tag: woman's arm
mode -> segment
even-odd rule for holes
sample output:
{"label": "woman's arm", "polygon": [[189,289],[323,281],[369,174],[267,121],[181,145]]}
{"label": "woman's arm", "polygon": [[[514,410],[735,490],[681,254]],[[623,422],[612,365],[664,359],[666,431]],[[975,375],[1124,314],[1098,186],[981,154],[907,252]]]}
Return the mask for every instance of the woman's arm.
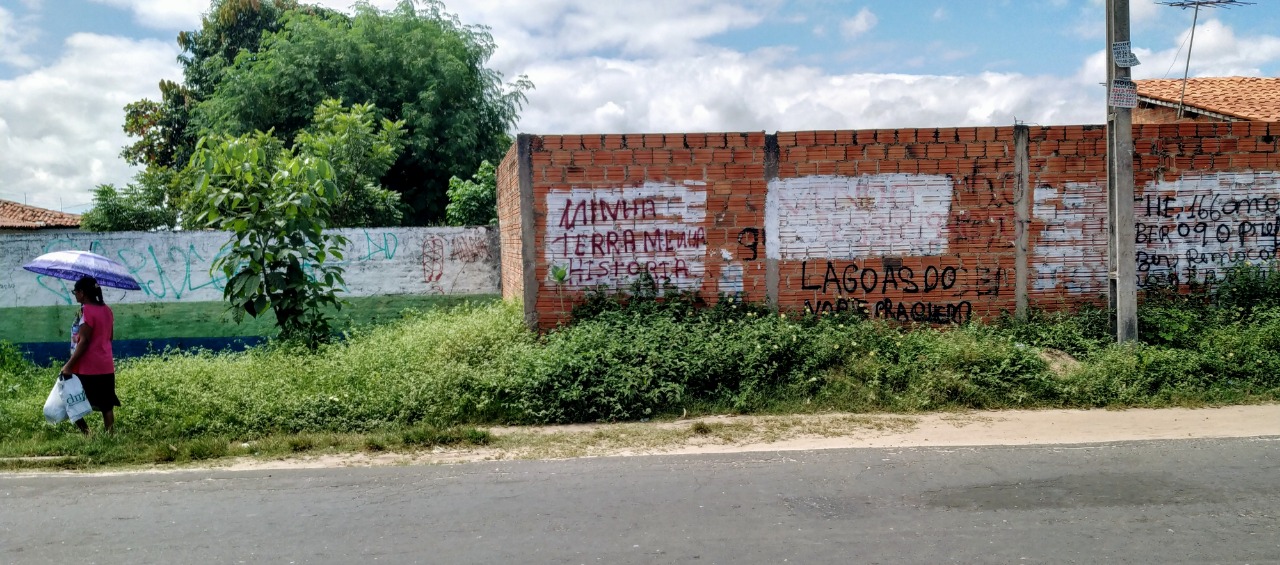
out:
{"label": "woman's arm", "polygon": [[61,375],[68,376],[72,374],[71,368],[75,366],[88,348],[94,332],[93,327],[86,324],[82,324],[79,329],[78,338],[75,349],[72,353],[70,358],[64,365],[61,370]]}

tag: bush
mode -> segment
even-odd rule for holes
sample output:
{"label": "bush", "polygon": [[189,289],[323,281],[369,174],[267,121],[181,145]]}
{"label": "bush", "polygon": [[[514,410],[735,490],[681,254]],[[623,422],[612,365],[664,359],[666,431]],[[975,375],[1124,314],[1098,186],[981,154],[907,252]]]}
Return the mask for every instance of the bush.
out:
{"label": "bush", "polygon": [[1280,307],[1280,277],[1273,276],[1279,263],[1273,261],[1266,264],[1259,265],[1248,263],[1238,263],[1229,268],[1221,279],[1214,283],[1212,294],[1214,306],[1219,311],[1233,313],[1240,318],[1247,318],[1256,310],[1267,310]]}
{"label": "bush", "polygon": [[1033,309],[1025,322],[1006,315],[996,320],[993,326],[1016,342],[1035,347],[1058,349],[1077,357],[1085,357],[1104,348],[1114,340],[1110,325],[1109,311],[1086,303],[1073,312],[1047,312]]}
{"label": "bush", "polygon": [[[509,303],[410,313],[400,320],[354,332],[343,342],[312,348],[276,344],[240,353],[172,353],[118,362],[118,385],[123,401],[118,438],[79,442],[69,423],[49,428],[39,416],[48,385],[11,344],[0,344],[0,455],[74,455],[92,461],[140,457],[150,461],[182,461],[246,453],[244,445],[262,442],[287,452],[327,448],[342,434],[365,434],[352,445],[370,450],[458,443],[482,444],[489,438],[471,425],[635,420],[689,412],[901,411],[1018,407],[1156,406],[1280,398],[1280,308],[1253,308],[1247,318],[1235,318],[1207,305],[1202,321],[1184,328],[1176,319],[1150,310],[1178,311],[1180,296],[1156,297],[1142,314],[1169,331],[1157,343],[1113,345],[1106,330],[1106,311],[1088,307],[1074,315],[1033,313],[1030,320],[943,327],[909,326],[864,319],[860,313],[797,317],[777,314],[737,296],[722,296],[710,307],[695,294],[657,288],[657,281],[643,280],[624,296],[598,295],[588,315],[541,336],[525,328],[522,305]],[[1052,374],[1040,356],[1047,346],[1081,356],[1082,364],[1067,374]]]}

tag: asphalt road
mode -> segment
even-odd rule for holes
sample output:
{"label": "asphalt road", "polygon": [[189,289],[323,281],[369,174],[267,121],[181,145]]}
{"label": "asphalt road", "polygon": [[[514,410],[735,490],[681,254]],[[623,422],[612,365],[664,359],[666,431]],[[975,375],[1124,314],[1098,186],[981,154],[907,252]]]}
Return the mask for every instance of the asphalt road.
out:
{"label": "asphalt road", "polygon": [[0,564],[263,563],[576,563],[592,564],[655,563],[734,564],[781,563],[1280,563],[1280,438],[1135,442],[1084,446],[872,449],[473,463],[443,466],[153,473],[113,475],[0,475]]}

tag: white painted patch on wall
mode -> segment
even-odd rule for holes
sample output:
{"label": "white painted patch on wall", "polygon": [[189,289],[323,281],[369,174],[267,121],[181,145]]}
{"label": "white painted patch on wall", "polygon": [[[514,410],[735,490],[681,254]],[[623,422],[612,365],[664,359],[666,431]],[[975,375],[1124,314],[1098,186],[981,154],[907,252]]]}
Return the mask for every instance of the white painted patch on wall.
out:
{"label": "white painted patch on wall", "polygon": [[665,280],[683,289],[700,289],[704,277],[707,242],[705,227],[707,197],[705,183],[690,181],[682,184],[647,182],[642,186],[626,188],[572,188],[568,190],[553,190],[546,198],[547,213],[544,252],[551,283],[576,288],[588,288],[600,285],[616,288],[627,285],[646,270],[661,283]]}
{"label": "white painted patch on wall", "polygon": [[766,201],[766,256],[771,259],[858,259],[883,256],[935,256],[947,253],[953,182],[947,175],[893,173],[857,176],[813,176],[774,180],[769,183]]}
{"label": "white painted patch on wall", "polygon": [[742,265],[730,264],[721,267],[720,276],[718,282],[718,291],[722,293],[740,293],[744,291],[744,269]]}
{"label": "white painted patch on wall", "polygon": [[1221,276],[1230,265],[1246,262],[1256,264],[1274,259],[1280,230],[1280,171],[1224,172],[1186,174],[1173,181],[1155,181],[1146,184],[1139,201],[1135,203],[1138,272],[1140,285],[1172,278],[1181,283],[1193,281],[1204,282]]}
{"label": "white painted patch on wall", "polygon": [[1042,291],[1062,290],[1070,293],[1097,294],[1107,292],[1107,207],[1105,199],[1105,185],[1095,182],[1086,183],[1070,182],[1061,188],[1049,186],[1036,188],[1034,192],[1033,222],[1043,222],[1042,229],[1033,242],[1029,261],[1037,272],[1031,288]]}

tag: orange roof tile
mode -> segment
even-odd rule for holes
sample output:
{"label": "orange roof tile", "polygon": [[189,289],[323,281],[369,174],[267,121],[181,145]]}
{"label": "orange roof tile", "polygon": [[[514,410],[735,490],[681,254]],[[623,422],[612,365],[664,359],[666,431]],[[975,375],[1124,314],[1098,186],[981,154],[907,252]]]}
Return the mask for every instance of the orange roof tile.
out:
{"label": "orange roof tile", "polygon": [[[1265,121],[1280,121],[1280,78],[1260,77],[1221,77],[1217,78],[1192,78],[1187,80],[1184,104],[1189,107],[1243,119]],[[1183,84],[1182,79],[1150,79],[1136,81],[1139,96],[1177,104],[1182,96]]]}
{"label": "orange roof tile", "polygon": [[6,200],[0,199],[0,228],[36,229],[47,228],[75,228],[80,226],[80,216],[22,204]]}

